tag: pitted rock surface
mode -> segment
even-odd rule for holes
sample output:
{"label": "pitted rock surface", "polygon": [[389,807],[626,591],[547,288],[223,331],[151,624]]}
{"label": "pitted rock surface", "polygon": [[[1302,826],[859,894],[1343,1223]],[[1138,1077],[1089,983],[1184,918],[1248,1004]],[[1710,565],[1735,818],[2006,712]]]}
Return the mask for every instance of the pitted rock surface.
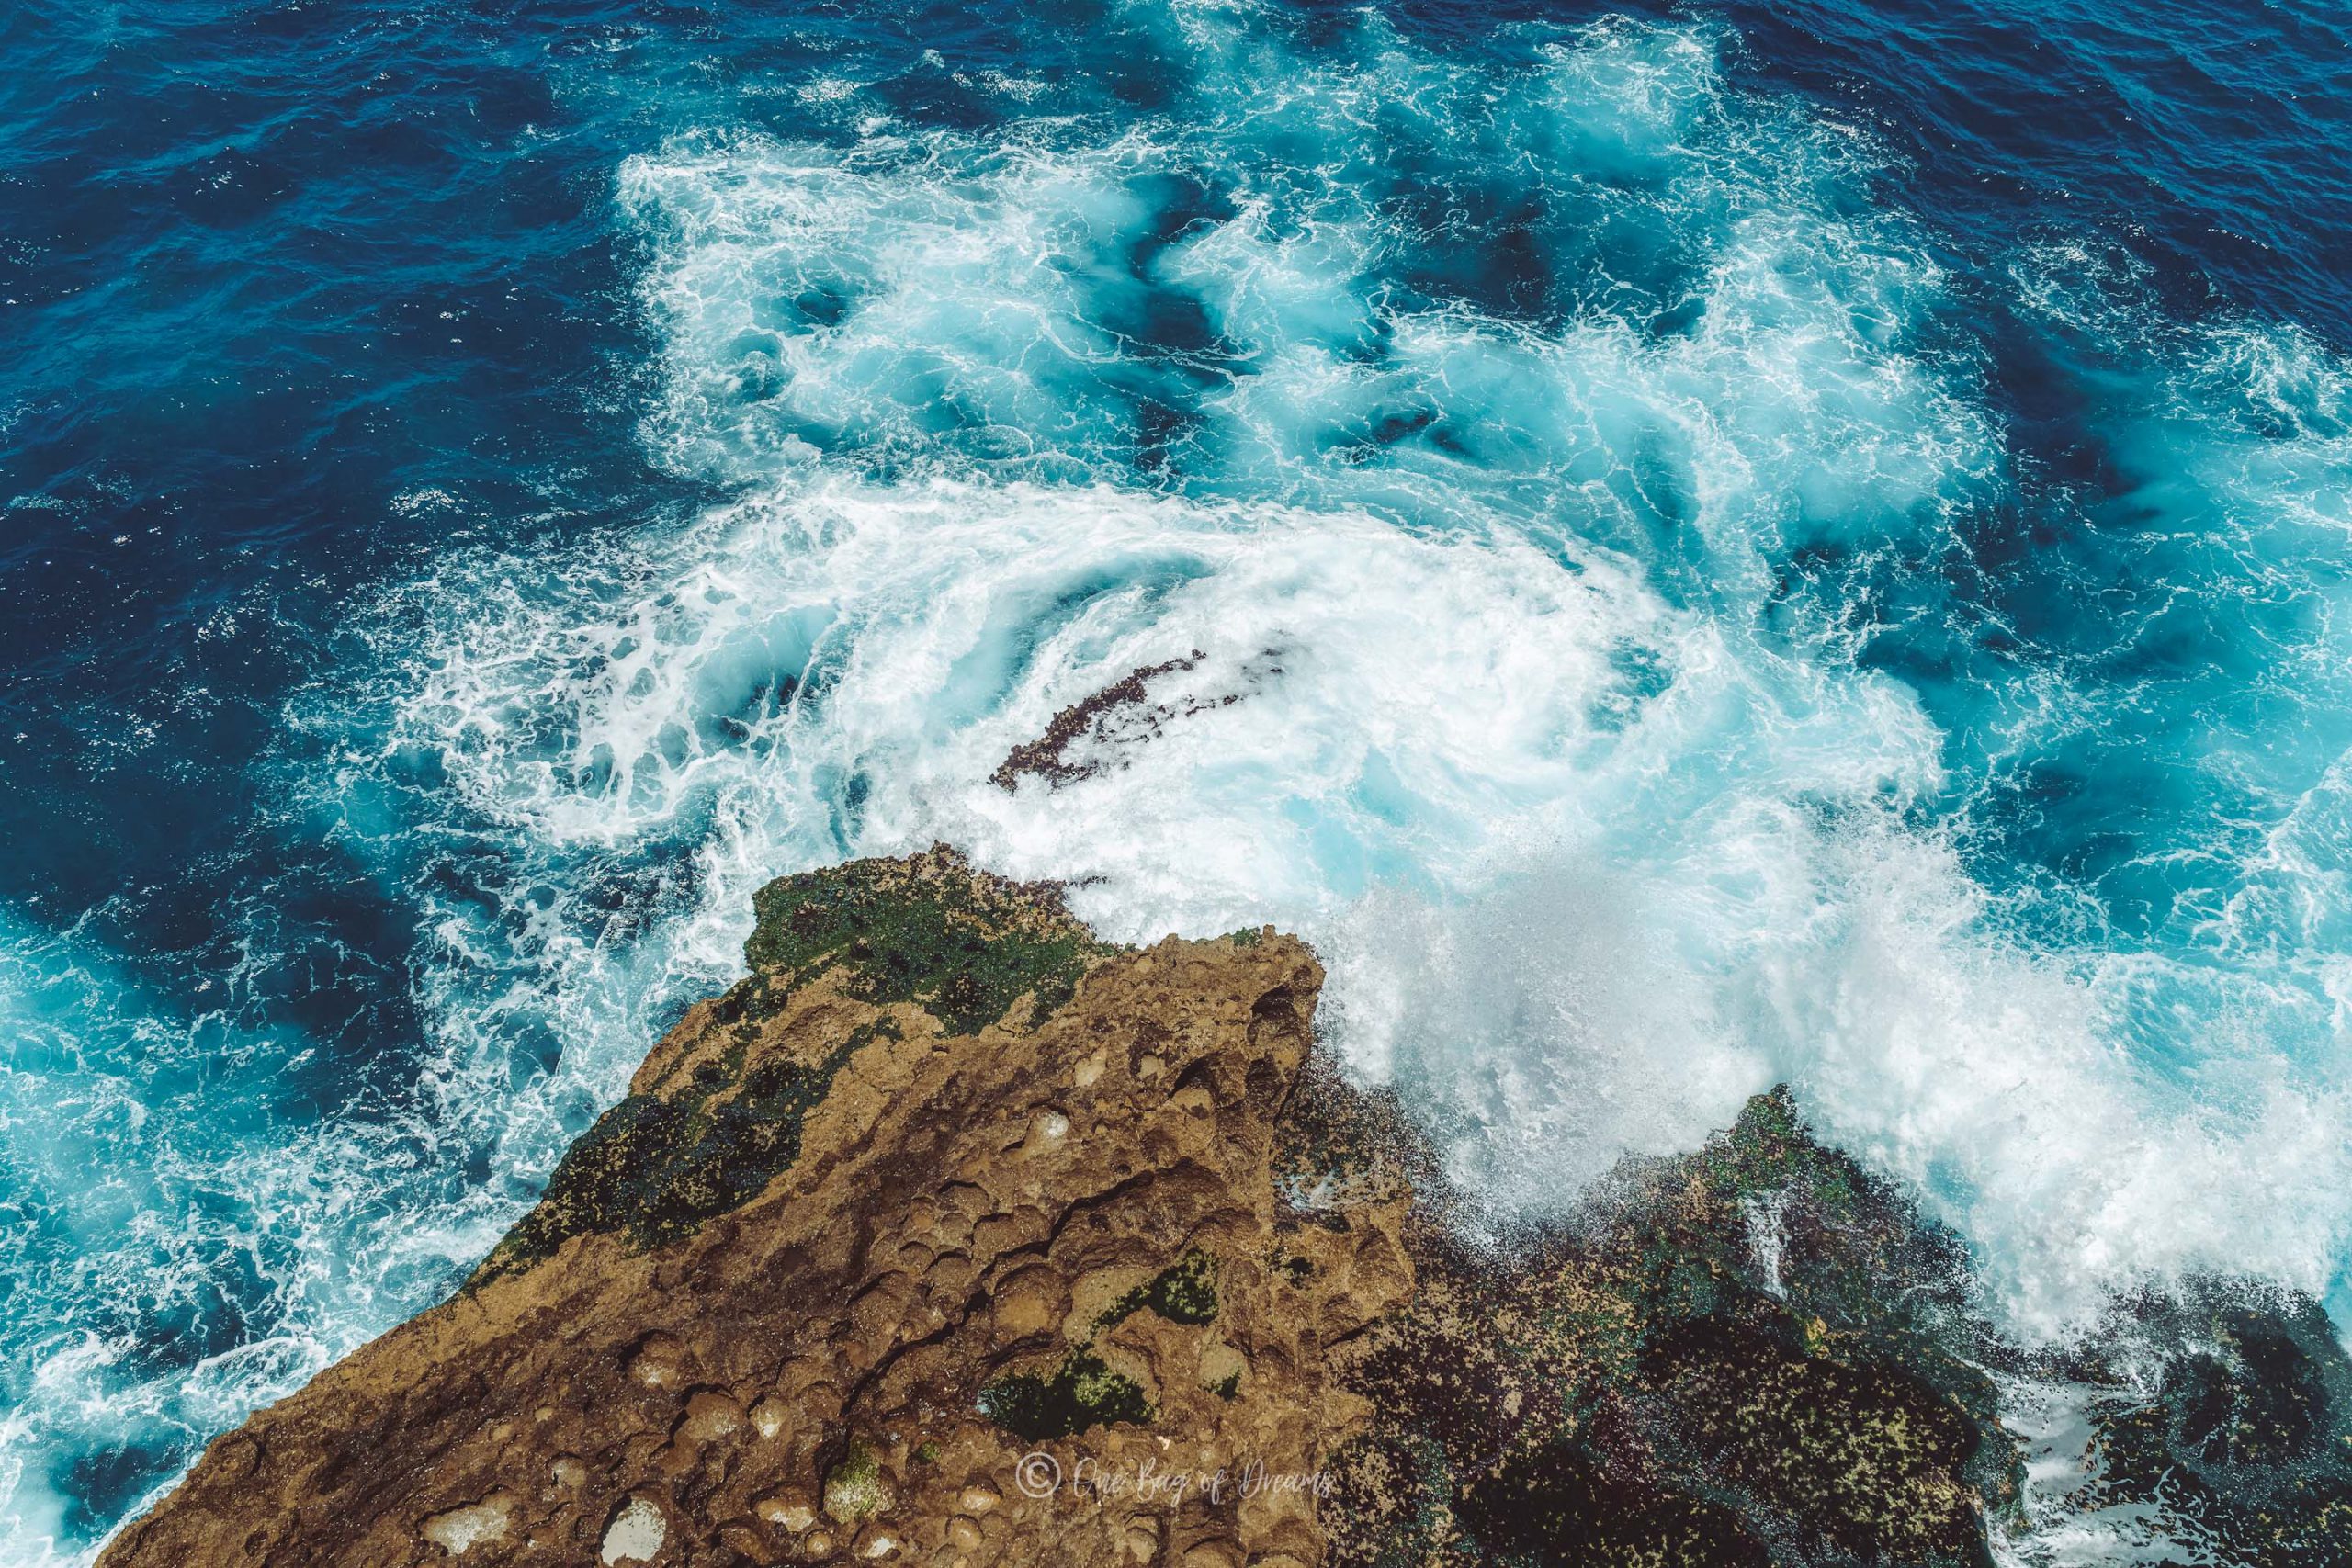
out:
{"label": "pitted rock surface", "polygon": [[[1628,1160],[1570,1211],[1514,1225],[1475,1209],[1392,1094],[1353,1087],[1310,1039],[1321,970],[1302,944],[1267,931],[1130,950],[1103,943],[1067,914],[1054,887],[1005,883],[942,851],[781,879],[759,894],[746,980],[685,1014],[463,1290],[215,1442],[177,1490],[107,1549],[101,1568],[390,1568],[393,1565],[921,1563],[929,1568],[1991,1568],[2000,1536],[2028,1518],[2121,1512],[2182,1546],[2174,1558],[2249,1568],[2331,1568],[2352,1560],[2352,1364],[2318,1303],[2251,1281],[2212,1280],[2127,1304],[2103,1337],[2062,1352],[2010,1345],[1975,1311],[1966,1247],[1806,1127],[1785,1089],[1755,1096],[1732,1129],[1680,1157]],[[2002,1421],[2003,1382],[2075,1390],[2086,1403],[2082,1483],[2029,1500],[2023,1450]]]}
{"label": "pitted rock surface", "polygon": [[1327,1353],[1410,1294],[1400,1190],[1300,1220],[1276,1202],[1274,1119],[1305,1060],[1321,970],[1301,943],[1271,933],[1114,950],[1063,915],[1055,890],[998,882],[938,852],[783,881],[763,895],[750,979],[689,1012],[648,1057],[626,1099],[573,1148],[543,1200],[456,1298],[381,1337],[212,1446],[175,1493],[106,1552],[106,1568],[225,1565],[909,1561],[943,1565],[1319,1562],[1323,1545],[1312,1495],[1298,1489],[1124,1499],[1070,1485],[1034,1497],[1020,1485],[1023,1455],[1045,1453],[1066,1478],[1255,1463],[1267,1474],[1305,1473],[1362,1422],[1361,1402],[1337,1388]]}

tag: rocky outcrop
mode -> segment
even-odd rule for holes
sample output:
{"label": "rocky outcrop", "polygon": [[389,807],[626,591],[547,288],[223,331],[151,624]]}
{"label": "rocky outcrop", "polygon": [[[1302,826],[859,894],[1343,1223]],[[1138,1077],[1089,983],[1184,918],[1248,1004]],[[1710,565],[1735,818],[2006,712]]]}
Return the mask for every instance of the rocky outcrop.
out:
{"label": "rocky outcrop", "polygon": [[1460,1202],[1395,1100],[1351,1086],[1310,1039],[1320,970],[1303,945],[1267,931],[1132,951],[1096,941],[1045,886],[1007,884],[938,851],[780,880],[760,894],[745,981],[688,1012],[554,1174],[544,1196],[451,1301],[378,1340],[212,1446],[174,1495],[110,1545],[102,1565],[922,1562],[940,1568],[1546,1564],[1595,1568],[1734,1568],[1745,1564],[1989,1564],[1994,1532],[2022,1521],[2020,1447],[2000,1422],[2002,1380],[2034,1378],[2086,1391],[2085,1483],[2056,1507],[2125,1510],[2211,1561],[2279,1567],[2352,1561],[2352,1366],[2311,1303],[2241,1291],[2140,1304],[2109,1340],[2064,1362],[2010,1348],[1970,1313],[1965,1250],[1803,1128],[1786,1094],[1758,1096],[1733,1129],[1687,1157],[1629,1164],[1575,1216],[1540,1231],[1494,1235]]}
{"label": "rocky outcrop", "polygon": [[1331,1380],[1325,1353],[1407,1297],[1401,1197],[1304,1225],[1277,1213],[1272,1117],[1306,1056],[1320,970],[1296,941],[1258,933],[1127,952],[1094,942],[1047,889],[1004,885],[942,852],[775,883],[761,896],[748,980],[686,1015],[556,1171],[545,1196],[455,1299],[380,1338],[210,1448],[177,1491],[105,1554],[107,1565],[699,1562],[880,1560],[1048,1564],[1312,1562],[1320,1555],[1313,1495],[1270,1485],[1170,1508],[1162,1495],[1094,1496],[1100,1478],[1195,1471],[1208,1453],[1299,1476],[1363,1421],[1362,1404]]}
{"label": "rocky outcrop", "polygon": [[1411,1239],[1421,1285],[1412,1304],[1383,1323],[1355,1356],[1350,1380],[1376,1410],[1369,1429],[1339,1452],[1334,1558],[1345,1562],[1616,1563],[1676,1568],[1826,1562],[1989,1565],[1985,1518],[2016,1497],[2018,1456],[1996,1420],[1995,1385],[1966,1352],[1989,1348],[1965,1314],[1963,1254],[1850,1163],[1806,1136],[1782,1091],[1753,1100],[1736,1126],[1693,1156],[1628,1166],[1576,1224],[1476,1248],[1450,1225],[1416,1223]]}
{"label": "rocky outcrop", "polygon": [[[1418,1276],[1414,1300],[1344,1348],[1344,1381],[1372,1409],[1367,1423],[1326,1462],[1335,1483],[1324,1511],[1330,1564],[1581,1568],[1990,1567],[1999,1540],[2024,1546],[2001,1561],[2126,1562],[2205,1568],[2337,1568],[2352,1562],[2352,1361],[2316,1303],[2251,1280],[2207,1280],[2118,1304],[2106,1331],[2082,1347],[2030,1351],[2007,1342],[1973,1309],[1968,1255],[1961,1241],[1804,1129],[1785,1089],[1754,1098],[1733,1128],[1686,1157],[1629,1162],[1566,1223],[1477,1242],[1447,1211],[1444,1183],[1424,1168],[1404,1236]],[[2043,1483],[2029,1495],[2026,1444],[2002,1418],[2015,1393],[2075,1412],[2066,1429],[2037,1450]],[[1374,1150],[1412,1152],[1413,1135],[1392,1110]],[[2042,1554],[2050,1540],[2072,1540],[2072,1557]]]}
{"label": "rocky outcrop", "polygon": [[2069,1370],[2089,1394],[2086,1475],[2067,1505],[2091,1513],[2129,1512],[2177,1548],[2179,1561],[2283,1568],[2332,1568],[2352,1562],[2352,1364],[2325,1313],[2311,1300],[2248,1282],[2208,1280],[2176,1294],[2137,1300],[2084,1362]]}
{"label": "rocky outcrop", "polygon": [[[1157,736],[1163,722],[1177,716],[1175,707],[1148,703],[1148,683],[1158,676],[1193,670],[1204,655],[1196,649],[1189,656],[1132,670],[1125,677],[1057,713],[1040,738],[1015,747],[990,774],[991,783],[1011,793],[1024,775],[1039,777],[1050,787],[1058,787],[1096,775],[1103,767],[1099,760],[1070,761],[1067,754],[1071,745],[1089,738],[1107,742],[1112,719],[1127,716],[1139,736]],[[1188,711],[1199,705],[1196,699],[1188,699]],[[1227,695],[1223,701],[1228,705],[1236,699]]]}

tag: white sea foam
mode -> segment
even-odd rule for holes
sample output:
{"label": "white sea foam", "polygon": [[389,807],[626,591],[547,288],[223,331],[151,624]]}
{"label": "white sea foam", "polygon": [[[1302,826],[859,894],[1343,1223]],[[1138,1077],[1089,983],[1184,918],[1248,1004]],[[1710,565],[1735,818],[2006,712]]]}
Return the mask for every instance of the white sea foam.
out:
{"label": "white sea foam", "polygon": [[[2124,1051],[2114,1018],[2163,960],[2028,953],[2005,938],[1951,852],[1883,805],[1926,793],[1938,771],[1933,729],[1892,682],[1759,671],[1705,616],[1668,606],[1606,558],[1574,566],[1512,538],[1428,540],[1360,515],[1211,506],[1125,491],[930,482],[923,486],[815,485],[713,513],[663,545],[632,601],[566,596],[520,618],[482,621],[476,600],[410,709],[410,743],[437,746],[476,804],[540,845],[615,843],[686,829],[702,864],[685,910],[646,938],[717,978],[755,884],[781,869],[951,839],[1006,873],[1071,879],[1081,913],[1130,940],[1274,919],[1306,931],[1332,962],[1327,1024],[1364,1071],[1404,1080],[1457,1132],[1456,1166],[1499,1203],[1544,1203],[1626,1152],[1684,1148],[1775,1077],[1790,1078],[1831,1133],[1925,1193],[1984,1247],[1989,1280],[2020,1327],[2056,1332],[2130,1278],[2192,1267],[2255,1267],[2319,1290],[2345,1232],[2343,1105],[2216,1010],[2199,1045],[2228,1095]],[[987,781],[995,764],[1064,705],[1197,648],[1204,659],[1148,683],[1159,731],[1072,753],[1104,771],[1055,793],[1033,778],[1008,795]],[[509,746],[513,711],[560,715]]]}
{"label": "white sea foam", "polygon": [[[648,450],[738,498],[700,514],[529,551],[458,551],[375,608],[364,689],[327,682],[289,715],[334,760],[301,796],[322,833],[401,893],[421,931],[413,998],[430,1036],[412,1092],[296,1139],[208,1123],[171,1095],[170,1064],[272,1061],[299,1043],[221,1038],[117,976],[74,992],[94,1022],[64,1032],[47,996],[84,962],[19,932],[14,1070],[64,1113],[5,1103],[7,1158],[64,1172],[101,1136],[147,1139],[146,1186],[69,1192],[95,1270],[196,1291],[249,1234],[272,1314],[193,1375],[127,1373],[128,1332],[48,1335],[0,1433],[0,1518],[37,1540],[57,1504],[23,1461],[81,1420],[208,1432],[424,1302],[494,1239],[678,1006],[735,973],[752,889],[781,872],[948,839],[1004,873],[1065,879],[1084,916],[1123,939],[1277,921],[1313,939],[1331,970],[1322,1021],[1359,1072],[1401,1084],[1441,1131],[1457,1175],[1504,1208],[1559,1202],[1623,1153],[1686,1148],[1780,1078],[1832,1136],[1919,1194],[1976,1245],[1991,1304],[2024,1334],[2064,1334],[2125,1282],[2218,1267],[2325,1290],[2352,1246],[2343,1048],[2352,1018],[2340,628],[2346,424],[2344,367],[2297,333],[2245,322],[2161,331],[2112,265],[2062,246],[2019,261],[2018,309],[2096,340],[2109,439],[2163,529],[2080,529],[2088,582],[2137,593],[2188,558],[2215,589],[2205,657],[2121,677],[2107,647],[1998,668],[1964,704],[1857,657],[1920,605],[1874,585],[1971,569],[1965,530],[2019,492],[1970,354],[1942,344],[1949,284],[1912,225],[1875,198],[1880,153],[1817,112],[1729,88],[1711,28],[1626,24],[1527,35],[1510,63],[1440,60],[1368,19],[1324,52],[1293,53],[1248,6],[1154,9],[1175,107],[1140,124],[1035,118],[994,134],[912,132],[868,115],[845,78],[810,84],[831,141],[713,130],[652,148],[619,171],[619,210],[647,248],[641,302],[662,344]],[[2139,852],[2171,906],[2136,925],[2080,886],[1977,880],[2013,773],[2086,737],[2091,762],[2235,812],[2173,811],[2202,836]],[[1141,668],[1171,665],[1069,758],[1093,771],[1061,789],[989,775],[1057,712]],[[1527,254],[1522,288],[1485,252],[1509,236]]]}
{"label": "white sea foam", "polygon": [[[1352,57],[1269,64],[1273,46],[1219,11],[1184,11],[1170,36],[1196,62],[1183,119],[1092,141],[1082,124],[819,150],[753,139],[695,140],[631,163],[623,198],[657,246],[646,299],[668,331],[670,395],[650,430],[674,462],[762,486],[759,497],[651,547],[650,595],[548,605],[539,635],[485,628],[484,641],[611,672],[558,699],[566,758],[484,756],[473,786],[546,836],[629,837],[708,812],[700,949],[760,874],[948,837],[1004,871],[1074,880],[1084,912],[1121,936],[1279,919],[1313,935],[1334,968],[1327,1021],[1365,1071],[1402,1077],[1460,1134],[1459,1168],[1503,1203],[1568,1191],[1623,1151],[1684,1146],[1774,1077],[1790,1078],[1829,1130],[1923,1194],[1980,1245],[1996,1300],[2027,1332],[2059,1333],[2127,1280],[2194,1268],[2250,1267],[2324,1290],[2352,1228],[2339,1084],[2265,1029],[2333,1038],[2296,976],[2219,969],[2197,954],[2032,947],[1925,809],[1949,784],[1943,736],[1907,689],[1849,661],[1869,627],[1818,620],[1783,588],[1792,558],[1922,550],[2013,486],[1967,361],[1927,351],[1944,279],[1901,220],[1860,198],[1876,154],[1849,130],[1725,88],[1708,31],[1609,24],[1531,46],[1523,69],[1497,75],[1441,64],[1368,24]],[[1549,202],[1533,222],[1555,259],[1612,276],[1594,308],[1435,297],[1417,274],[1442,247],[1381,162],[1399,149],[1444,171],[1516,168]],[[1204,661],[1152,683],[1152,702],[1187,714],[1049,802],[1035,781],[1008,797],[986,775],[1060,705],[1197,647]],[[1125,333],[1145,288],[1196,301],[1209,338],[1148,355]],[[1992,724],[2083,723],[2080,696],[2030,679],[1996,701]],[[718,737],[712,701],[800,680],[793,702]],[[1136,410],[1146,399],[1189,411],[1179,439],[1139,471]],[[1199,211],[1138,270],[1124,267],[1187,180]],[[2146,1047],[2154,1016],[2184,1005],[2195,1069]],[[822,318],[775,324],[748,371],[744,333],[813,289]],[[439,655],[431,693],[477,677],[462,652]],[[450,713],[548,702],[434,695]]]}
{"label": "white sea foam", "polygon": [[[0,1289],[15,1352],[0,1373],[0,1535],[11,1562],[53,1562],[67,1501],[39,1465],[45,1454],[91,1450],[191,1419],[217,1422],[221,1410],[177,1407],[184,1378],[198,1383],[221,1358],[157,1374],[141,1369],[136,1326],[141,1316],[180,1320],[207,1311],[223,1272],[276,1275],[297,1293],[301,1282],[282,1277],[286,1262],[322,1242],[324,1215],[288,1192],[322,1174],[300,1148],[279,1152],[263,1126],[243,1140],[217,1121],[186,1113],[203,1057],[254,1047],[201,1021],[175,1025],[141,1005],[135,985],[72,943],[0,920],[0,1155],[15,1201],[0,1235]],[[326,1359],[314,1352],[254,1390],[286,1393]],[[243,1410],[254,1395],[244,1391],[226,1413]],[[135,1146],[147,1157],[126,1161],[119,1151]],[[227,1354],[250,1360],[257,1351],[246,1346]]]}

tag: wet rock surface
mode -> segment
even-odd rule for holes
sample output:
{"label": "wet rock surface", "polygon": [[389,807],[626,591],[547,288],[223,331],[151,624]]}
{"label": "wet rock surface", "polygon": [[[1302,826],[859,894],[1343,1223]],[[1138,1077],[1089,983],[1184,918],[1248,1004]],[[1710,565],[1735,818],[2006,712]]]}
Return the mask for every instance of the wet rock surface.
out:
{"label": "wet rock surface", "polygon": [[2208,1281],[2177,1295],[2142,1299],[2098,1346],[2085,1376],[2094,1381],[2086,1482],[2069,1502],[2086,1510],[2130,1510],[2147,1515],[2179,1549],[2177,1559],[2296,1568],[2352,1563],[2352,1365],[2325,1314],[2310,1300],[2255,1285]]}
{"label": "wet rock surface", "polygon": [[1845,1160],[1805,1136],[1784,1093],[1754,1100],[1736,1127],[1690,1157],[1628,1166],[1575,1224],[1477,1249],[1447,1224],[1416,1221],[1411,1241],[1420,1277],[1417,1299],[1371,1336],[1350,1377],[1376,1411],[1368,1430],[1339,1452],[1334,1561],[1711,1564],[1794,1562],[1988,1563],[1984,1517],[2015,1495],[2017,1455],[1995,1418],[1994,1384],[1955,1349],[1972,1347],[1962,1254]]}
{"label": "wet rock surface", "polygon": [[[2107,1337],[2064,1359],[2007,1347],[1971,1313],[1965,1249],[1804,1128],[1785,1092],[1757,1097],[1732,1129],[1684,1157],[1628,1163],[1573,1216],[1543,1230],[1496,1235],[1452,1190],[1394,1099],[1351,1086],[1310,1038],[1321,970],[1302,944],[1267,931],[1130,950],[1101,942],[1065,912],[1056,890],[978,874],[948,850],[782,879],[761,893],[746,980],[685,1014],[465,1289],[214,1443],[176,1492],[110,1545],[104,1565],[913,1562],[957,1565],[1578,1564],[1600,1568],[1991,1563],[1996,1539],[2053,1511],[2140,1520],[2152,1561],[2289,1565],[2352,1562],[2352,1369],[2318,1307],[2281,1293],[2222,1285],[2132,1304]],[[2081,1391],[2078,1484],[2030,1501],[2025,1448],[2000,1417],[2020,1379]]]}

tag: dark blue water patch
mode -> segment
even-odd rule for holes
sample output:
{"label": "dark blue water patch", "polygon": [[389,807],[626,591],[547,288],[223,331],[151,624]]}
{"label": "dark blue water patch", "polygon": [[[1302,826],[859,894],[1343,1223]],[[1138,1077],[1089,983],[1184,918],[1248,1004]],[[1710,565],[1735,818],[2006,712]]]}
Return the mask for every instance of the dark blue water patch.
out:
{"label": "dark blue water patch", "polygon": [[73,1540],[94,1540],[131,1510],[154,1486],[171,1477],[187,1463],[179,1444],[137,1444],[64,1458],[51,1482],[56,1494],[71,1500],[62,1523]]}
{"label": "dark blue water patch", "polygon": [[[638,435],[662,343],[636,292],[644,255],[612,208],[620,161],[713,127],[846,145],[854,126],[814,114],[788,89],[827,73],[853,74],[910,130],[978,135],[1022,115],[1095,117],[1107,125],[1186,113],[1185,70],[1148,11],[1105,4],[739,6],[591,3],[83,5],[20,0],[0,24],[0,908],[37,933],[74,932],[195,1043],[190,1060],[152,1066],[153,1097],[198,1096],[219,1062],[268,1042],[235,1107],[288,1134],[342,1116],[384,1127],[416,1110],[432,1028],[417,989],[434,919],[488,934],[526,904],[582,942],[624,945],[694,894],[707,799],[642,850],[581,856],[578,885],[542,895],[490,822],[407,844],[407,829],[447,815],[445,759],[421,750],[335,823],[288,812],[287,781],[333,775],[332,743],[288,726],[288,705],[321,691],[368,694],[411,677],[350,626],[356,604],[492,542],[525,561],[689,513],[716,493],[649,461]],[[2109,942],[2156,942],[2214,908],[2248,846],[2344,745],[2339,693],[2287,691],[2257,653],[2310,637],[2309,596],[2214,597],[2240,579],[2226,547],[2185,558],[2151,546],[2183,513],[2123,434],[2144,415],[2146,364],[2008,308],[2020,248],[2083,238],[2143,267],[2155,313],[2186,324],[2247,310],[2352,344],[2347,24],[2318,0],[2213,7],[2086,0],[1594,6],[1403,0],[1385,8],[1400,34],[1468,66],[1524,52],[1517,24],[1560,28],[1623,9],[1724,25],[1735,86],[1781,92],[1865,127],[1897,156],[1858,196],[1907,211],[1956,277],[1931,355],[1973,367],[2016,474],[2009,493],[1878,550],[1813,542],[1782,560],[1770,631],[1792,646],[1824,626],[1857,638],[1859,664],[1916,693],[1941,731],[1953,781],[1939,812],[1987,887],[2048,886],[2067,920],[2096,905]],[[1547,191],[1427,152],[1394,120],[1380,134],[1398,154],[1383,209],[1433,242],[1407,265],[1401,305],[1460,304],[1537,328],[1621,319],[1659,342],[1697,331],[1704,235],[1611,215],[1633,173]],[[1133,427],[1120,459],[1167,490],[1204,483],[1200,403],[1249,369],[1187,292],[1155,285],[1154,261],[1232,207],[1212,180],[1172,177],[1139,195],[1158,214],[1143,242],[1105,256],[1090,310],[1136,349],[1089,389]],[[138,1347],[131,1370],[183,1368],[272,1329],[273,1285],[249,1258],[216,1258],[190,1299],[94,1322]],[[1714,564],[1691,536],[1693,482],[1662,437],[1610,484],[1634,521],[1622,540],[1679,606],[1705,604]],[[50,1468],[75,1539],[92,1539],[202,1439],[186,1432],[58,1452]],[[1409,399],[1337,430],[1349,462],[1503,460],[1502,434]],[[2013,748],[2014,712],[1986,702],[2045,672],[2105,694],[2109,739]],[[774,723],[789,682],[817,705],[840,666],[755,671],[709,709],[714,747]],[[1304,54],[1355,49],[1361,7],[1318,2],[1268,23]],[[836,327],[861,304],[848,288],[776,301],[776,332]],[[846,852],[872,784],[855,771],[825,785]],[[552,1073],[562,1049],[543,1027],[517,1024],[516,1078]],[[1619,659],[1628,719],[1665,679],[1637,649]],[[2276,738],[2269,761],[2230,783],[2204,760]],[[776,395],[775,356],[746,344],[746,400]],[[25,1221],[44,1256],[70,1257],[71,1233],[50,1213]],[[1124,580],[1080,585],[1034,632],[1057,626]],[[1340,352],[1367,366],[1388,354],[1377,323]],[[453,1185],[491,1179],[479,1146],[454,1156]],[[585,795],[610,783],[610,760],[559,780]],[[1035,85],[1027,98],[990,89],[990,71]],[[941,399],[944,424],[987,423]]]}
{"label": "dark blue water patch", "polygon": [[[1657,17],[1721,19],[1735,31],[1740,81],[1793,88],[1869,126],[1910,164],[1899,186],[1903,203],[1939,223],[1961,253],[1984,262],[2048,222],[2127,243],[2157,268],[2169,305],[2186,312],[2232,306],[2310,322],[2340,346],[2352,344],[2352,180],[2334,152],[2352,139],[2352,21],[2326,0],[2261,0],[2221,8],[2181,0],[2123,8],[2102,0],[1742,0],[1697,6],[1683,0],[1639,0],[1607,9]],[[1434,33],[1473,43],[1496,12],[1468,0],[1410,0],[1398,9]]]}

